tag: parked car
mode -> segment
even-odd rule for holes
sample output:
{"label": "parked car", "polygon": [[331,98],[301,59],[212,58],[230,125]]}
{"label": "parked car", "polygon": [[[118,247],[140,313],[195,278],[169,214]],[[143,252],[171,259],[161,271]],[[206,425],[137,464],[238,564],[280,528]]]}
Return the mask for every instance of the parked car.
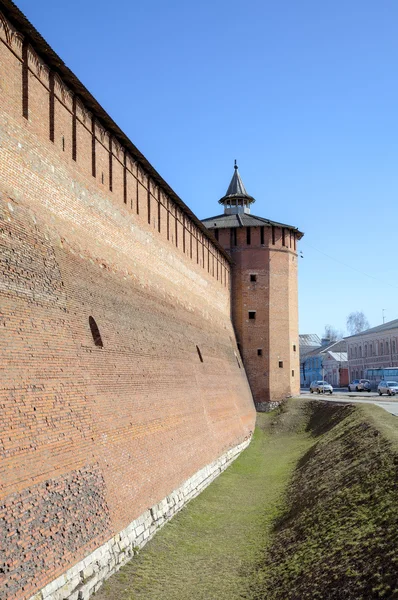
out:
{"label": "parked car", "polygon": [[348,391],[365,391],[370,392],[371,388],[370,381],[365,379],[355,379],[349,384],[348,385]]}
{"label": "parked car", "polygon": [[378,392],[380,396],[384,393],[388,394],[389,396],[393,395],[398,394],[398,382],[392,381],[381,381],[378,386]]}
{"label": "parked car", "polygon": [[317,392],[318,394],[327,392],[330,394],[334,393],[333,392],[333,388],[328,382],[319,380],[320,381],[315,381],[311,382],[310,387],[310,392],[312,393]]}

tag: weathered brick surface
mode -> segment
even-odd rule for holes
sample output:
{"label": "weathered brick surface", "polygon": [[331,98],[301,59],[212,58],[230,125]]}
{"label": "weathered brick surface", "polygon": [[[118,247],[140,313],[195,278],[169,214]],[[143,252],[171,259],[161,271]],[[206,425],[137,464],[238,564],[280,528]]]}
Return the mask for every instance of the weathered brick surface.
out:
{"label": "weathered brick surface", "polygon": [[[11,24],[0,17],[0,331],[0,458],[0,508],[9,542],[0,581],[0,596],[12,600],[27,599],[127,526],[204,467],[247,439],[254,426],[254,408],[245,373],[236,362],[237,349],[230,317],[230,265],[220,247],[210,241],[189,211],[177,202],[141,158],[128,152],[74,91],[65,86],[59,73],[49,70],[41,56]],[[103,346],[95,345],[88,318],[95,318]]]}
{"label": "weathered brick surface", "polygon": [[[273,238],[271,226],[264,227],[262,239],[260,227],[251,227],[250,245],[247,241],[247,228],[241,226],[236,233],[236,245],[231,246],[231,234],[229,229],[219,229],[219,239],[221,244],[233,257],[232,285],[232,313],[237,337],[253,395],[258,410],[268,410],[272,404],[282,399],[299,393],[298,308],[296,240],[287,228],[283,240],[282,229],[275,226]],[[255,319],[249,319],[249,311],[255,311]],[[256,281],[251,281],[251,275],[255,276]]]}

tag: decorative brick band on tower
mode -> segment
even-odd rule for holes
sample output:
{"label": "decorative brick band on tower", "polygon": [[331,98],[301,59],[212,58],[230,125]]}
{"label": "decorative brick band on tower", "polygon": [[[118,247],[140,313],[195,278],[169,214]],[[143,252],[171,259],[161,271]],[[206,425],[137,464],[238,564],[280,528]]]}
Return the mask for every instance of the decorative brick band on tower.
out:
{"label": "decorative brick band on tower", "polygon": [[[0,598],[7,600],[85,598],[95,586],[125,559],[123,544],[147,536],[185,500],[225,466],[249,441],[255,420],[253,400],[244,370],[236,362],[237,347],[230,315],[230,258],[209,232],[119,128],[10,0],[0,0],[0,357],[0,557]],[[152,510],[153,523],[146,519],[149,506]]]}
{"label": "decorative brick band on tower", "polygon": [[297,242],[303,235],[299,230],[291,226],[251,215],[250,206],[256,200],[247,194],[235,161],[234,174],[225,196],[218,202],[224,206],[224,214],[202,220],[204,224],[213,233],[216,239],[232,258],[231,295],[233,321],[238,343],[257,409],[261,411],[271,410],[282,399],[300,393],[298,317],[297,260]]}

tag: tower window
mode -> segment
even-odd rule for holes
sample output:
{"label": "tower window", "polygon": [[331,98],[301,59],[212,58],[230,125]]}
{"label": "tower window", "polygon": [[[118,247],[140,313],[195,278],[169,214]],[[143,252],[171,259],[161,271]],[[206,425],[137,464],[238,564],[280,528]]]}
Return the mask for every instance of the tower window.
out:
{"label": "tower window", "polygon": [[256,282],[257,280],[257,275],[255,274],[250,274],[250,282]]}
{"label": "tower window", "polygon": [[250,320],[255,320],[256,316],[256,311],[248,311],[248,315]]}
{"label": "tower window", "polygon": [[230,231],[230,235],[231,247],[237,245],[237,233],[236,228],[231,228]]}
{"label": "tower window", "polygon": [[293,351],[296,352],[296,345],[293,345]]}
{"label": "tower window", "polygon": [[279,368],[283,368],[283,361],[279,361]]}
{"label": "tower window", "polygon": [[294,377],[294,370],[292,370],[292,377]]}
{"label": "tower window", "polygon": [[260,231],[260,241],[261,245],[264,245],[264,226],[261,226]]}
{"label": "tower window", "polygon": [[250,245],[251,243],[251,228],[249,227],[247,227],[246,232],[247,241],[247,245]]}
{"label": "tower window", "polygon": [[214,230],[215,239],[218,241],[219,239],[219,230],[217,229]]}
{"label": "tower window", "polygon": [[285,236],[285,228],[282,228],[282,246],[285,246],[286,245]]}
{"label": "tower window", "polygon": [[275,245],[275,227],[276,226],[272,225],[272,244]]}
{"label": "tower window", "polygon": [[260,348],[258,349],[257,350],[257,354],[258,356],[262,356],[262,349]]}
{"label": "tower window", "polygon": [[198,345],[196,345],[197,352],[200,360],[203,363],[204,362],[203,359],[200,349]]}
{"label": "tower window", "polygon": [[102,348],[103,344],[101,336],[97,325],[95,320],[91,315],[89,318],[89,324],[93,339],[95,345]]}

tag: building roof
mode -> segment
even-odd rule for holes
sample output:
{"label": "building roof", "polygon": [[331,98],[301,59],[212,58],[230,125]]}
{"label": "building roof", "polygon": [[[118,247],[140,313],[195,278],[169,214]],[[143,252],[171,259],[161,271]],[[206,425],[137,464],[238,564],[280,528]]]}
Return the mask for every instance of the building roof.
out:
{"label": "building roof", "polygon": [[335,360],[341,362],[347,362],[348,358],[347,352],[334,352],[328,351],[328,354]]}
{"label": "building roof", "polygon": [[233,228],[244,227],[267,226],[274,226],[286,228],[295,231],[299,240],[304,234],[295,227],[291,225],[281,223],[246,213],[241,213],[239,214],[224,214],[204,219],[202,222],[208,229]]}
{"label": "building roof", "polygon": [[159,174],[145,157],[118,126],[71,70],[66,65],[29,21],[12,0],[0,0],[0,8],[4,13],[7,19],[15,26],[18,31],[24,35],[41,56],[49,68],[58,73],[71,91],[82,99],[85,105],[95,116],[98,120],[128,151],[131,155],[146,171],[157,184],[197,226],[200,230],[222,254],[228,262],[232,262],[230,256],[191,210]]}
{"label": "building roof", "polygon": [[321,346],[321,340],[317,334],[300,334],[299,336],[299,340],[300,346]]}
{"label": "building roof", "polygon": [[234,172],[232,178],[226,193],[219,201],[220,204],[226,204],[233,200],[238,199],[242,199],[246,200],[246,204],[249,204],[255,202],[255,200],[252,196],[248,195],[239,173],[238,171],[238,167],[235,159]]}
{"label": "building roof", "polygon": [[[327,352],[332,353],[343,353],[347,351],[347,344],[344,339],[342,340],[334,341],[323,346],[314,349],[308,352],[304,352],[305,358],[318,355],[323,354]],[[338,359],[341,360],[343,359]]]}
{"label": "building roof", "polygon": [[371,328],[370,328],[359,333],[351,336],[348,336],[344,339],[348,340],[352,340],[354,338],[374,333],[379,333],[393,329],[398,329],[398,319],[396,319],[375,327]]}

